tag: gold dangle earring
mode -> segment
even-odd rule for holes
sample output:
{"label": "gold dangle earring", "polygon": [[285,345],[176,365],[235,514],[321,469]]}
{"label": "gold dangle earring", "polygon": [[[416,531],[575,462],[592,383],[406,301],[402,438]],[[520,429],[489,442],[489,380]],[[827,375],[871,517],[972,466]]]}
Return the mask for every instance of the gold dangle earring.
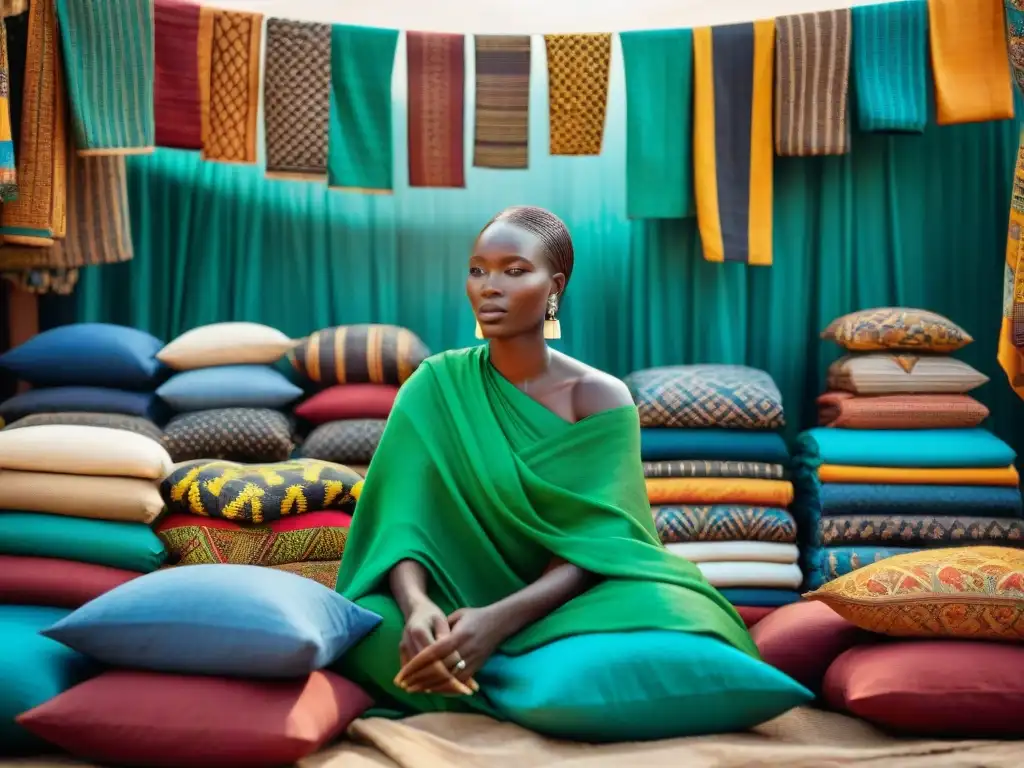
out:
{"label": "gold dangle earring", "polygon": [[558,303],[557,296],[553,294],[548,296],[543,332],[544,339],[561,339],[560,321],[557,319]]}
{"label": "gold dangle earring", "polygon": [[485,338],[479,321],[476,321],[475,332],[475,338],[479,339],[483,339]]}

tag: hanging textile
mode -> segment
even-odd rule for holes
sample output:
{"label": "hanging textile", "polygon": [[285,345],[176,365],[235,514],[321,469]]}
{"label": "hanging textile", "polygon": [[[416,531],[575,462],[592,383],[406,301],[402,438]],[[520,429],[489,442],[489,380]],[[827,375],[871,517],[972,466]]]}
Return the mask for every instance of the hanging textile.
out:
{"label": "hanging textile", "polygon": [[253,164],[257,159],[257,119],[259,107],[261,42],[263,18],[261,14],[225,11],[202,6],[197,47],[200,102],[202,122],[202,156],[204,160]]}
{"label": "hanging textile", "polygon": [[545,41],[548,67],[550,154],[576,156],[601,154],[607,107],[611,53],[611,34],[581,34],[577,35],[545,35]]}
{"label": "hanging textile", "polygon": [[693,38],[692,29],[622,32],[620,36],[624,60],[626,87],[626,170],[627,214],[631,219],[682,218],[693,214],[692,143],[693,57]]}
{"label": "hanging textile", "polygon": [[476,35],[474,39],[476,88],[474,146],[474,167],[509,169],[526,169],[529,164],[529,118],[531,51],[531,39],[528,35],[518,36]]}
{"label": "hanging textile", "polygon": [[267,175],[272,177],[314,180],[323,180],[327,174],[328,136],[331,82],[331,25],[322,23],[298,22],[272,18],[266,22],[266,46],[264,72],[264,134]]}
{"label": "hanging textile", "polygon": [[17,181],[16,164],[12,125],[12,115],[10,105],[10,67],[6,29],[6,25],[0,22],[0,202],[5,203],[17,199]]}
{"label": "hanging textile", "polygon": [[0,213],[0,233],[5,243],[39,246],[53,245],[54,239],[64,237],[66,224],[67,142],[64,86],[54,6],[47,2],[32,3],[28,15],[24,81],[17,152],[18,199],[4,204]]}
{"label": "hanging textile", "polygon": [[331,187],[366,193],[390,193],[393,189],[393,170],[392,81],[395,55],[399,34],[396,30],[340,25],[332,27],[330,116],[328,156],[328,183]]}
{"label": "hanging textile", "polygon": [[154,30],[153,3],[136,0],[56,0],[58,23],[61,36],[73,127],[80,153],[98,155],[151,153],[155,146],[154,113]]}
{"label": "hanging textile", "polygon": [[202,122],[199,93],[198,56],[198,42],[200,19],[200,5],[188,0],[156,0],[154,7],[155,51],[154,117],[155,125],[155,139],[158,146],[191,149],[201,149]]}
{"label": "hanging textile", "polygon": [[698,223],[705,260],[716,262],[733,261],[756,265],[772,265],[773,177],[772,108],[775,30],[773,21],[758,22],[694,29],[694,176]]}
{"label": "hanging textile", "polygon": [[850,9],[845,9],[778,17],[776,22],[775,149],[779,156],[843,155],[849,151],[850,131],[848,116],[848,99],[852,27]]}
{"label": "hanging textile", "polygon": [[[1021,130],[1013,181],[1006,248],[1003,287],[1003,313],[998,346],[998,360],[1015,392],[1024,399],[1024,281],[1024,188],[1024,130]],[[1019,91],[1024,92],[1024,0],[1005,0],[1005,24],[1010,66]]]}
{"label": "hanging textile", "polygon": [[409,186],[414,187],[436,187],[465,188],[464,140],[465,41],[462,35],[416,32],[407,32],[408,142]]}
{"label": "hanging textile", "polygon": [[1008,62],[1002,0],[928,0],[930,49],[935,92],[936,122],[941,125],[1008,119],[1014,117],[1013,90]]}
{"label": "hanging textile", "polygon": [[856,6],[852,10],[854,44],[853,49],[853,65],[857,97],[859,129],[869,132],[922,132],[927,124],[928,115],[926,86],[928,33],[928,8],[926,0],[902,0],[880,5]]}

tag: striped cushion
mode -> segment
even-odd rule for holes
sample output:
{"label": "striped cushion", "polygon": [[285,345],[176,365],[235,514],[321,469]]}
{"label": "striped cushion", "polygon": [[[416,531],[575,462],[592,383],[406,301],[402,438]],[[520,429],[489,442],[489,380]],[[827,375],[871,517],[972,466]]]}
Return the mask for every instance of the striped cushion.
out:
{"label": "striped cushion", "polygon": [[398,326],[373,324],[340,326],[319,330],[302,341],[288,353],[288,358],[299,373],[314,383],[326,386],[350,383],[369,383],[399,385],[406,381],[425,358],[429,356],[429,351],[420,339],[409,330]]}

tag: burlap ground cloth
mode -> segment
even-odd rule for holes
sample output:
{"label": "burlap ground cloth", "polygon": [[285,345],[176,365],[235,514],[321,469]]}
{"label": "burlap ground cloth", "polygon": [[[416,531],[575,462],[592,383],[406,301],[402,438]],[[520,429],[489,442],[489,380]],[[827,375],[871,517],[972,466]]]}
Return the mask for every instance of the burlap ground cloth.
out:
{"label": "burlap ground cloth", "polygon": [[[359,720],[350,728],[349,739],[299,763],[299,768],[621,768],[629,766],[648,768],[747,768],[753,766],[785,766],[789,768],[830,768],[834,766],[881,766],[888,768],[1018,768],[1024,764],[1024,742],[903,740],[887,736],[859,720],[806,708],[795,710],[748,733],[679,739],[657,742],[594,746],[551,741],[512,725],[495,722],[481,715],[425,714],[399,722],[380,719]],[[0,761],[0,768],[81,768],[87,764],[56,760]]]}

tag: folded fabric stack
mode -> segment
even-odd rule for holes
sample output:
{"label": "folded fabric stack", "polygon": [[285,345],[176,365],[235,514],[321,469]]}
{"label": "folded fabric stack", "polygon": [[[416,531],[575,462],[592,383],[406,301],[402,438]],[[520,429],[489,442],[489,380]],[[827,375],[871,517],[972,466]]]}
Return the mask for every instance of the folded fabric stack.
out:
{"label": "folded fabric stack", "polygon": [[784,411],[780,392],[768,374],[750,367],[723,365],[691,365],[648,369],[632,373],[626,379],[638,407],[641,424],[641,450],[649,497],[658,533],[669,550],[696,563],[712,585],[720,589],[751,626],[777,607],[800,599],[797,589],[803,579],[798,563],[796,524],[787,509],[794,497],[787,473],[790,458],[785,442],[777,430],[784,425]]}
{"label": "folded fabric stack", "polygon": [[380,617],[351,603],[332,590],[292,574],[252,566],[220,565],[161,570],[120,586],[66,616],[37,621],[37,637],[65,655],[99,666],[103,671],[82,682],[70,680],[51,696],[18,714],[17,725],[36,737],[92,764],[147,766],[249,766],[256,768],[295,764],[341,734],[372,702],[361,688],[325,669],[380,623]]}
{"label": "folded fabric stack", "polygon": [[229,322],[201,326],[183,334],[158,351],[157,358],[175,372],[157,391],[159,398],[176,414],[165,427],[164,443],[175,462],[202,459],[220,459],[245,462],[272,462],[288,459],[294,447],[290,416],[282,411],[303,394],[302,389],[273,367],[295,343],[286,334],[264,325],[247,322]]}
{"label": "folded fabric stack", "polygon": [[49,699],[90,674],[91,666],[84,657],[37,633],[88,601],[159,567],[167,554],[150,526],[164,508],[157,484],[172,468],[171,458],[157,440],[125,430],[97,426],[52,424],[0,430],[0,631],[6,642],[0,664],[0,751],[30,750],[39,747],[39,741],[13,721],[18,714]]}
{"label": "folded fabric stack", "polygon": [[295,415],[314,427],[299,448],[300,456],[345,464],[363,475],[378,445],[399,388],[429,355],[428,349],[412,331],[395,326],[370,324],[332,327],[315,332],[296,346],[289,354],[293,366],[314,388],[323,388],[295,409]]}
{"label": "folded fabric stack", "polygon": [[10,428],[55,424],[95,426],[122,429],[159,440],[162,433],[157,424],[163,421],[163,407],[153,392],[167,372],[155,356],[164,343],[150,334],[133,328],[103,323],[77,323],[48,330],[0,356],[0,367],[33,387],[0,403],[0,419]]}
{"label": "folded fabric stack", "polygon": [[246,465],[223,461],[184,462],[162,481],[160,489],[167,511],[155,530],[167,549],[170,566],[221,564],[262,566],[295,573],[334,588],[362,478],[347,467],[311,459],[299,459],[276,463]]}
{"label": "folded fabric stack", "polygon": [[1016,545],[1024,541],[1024,525],[1014,450],[979,426],[989,414],[986,408],[966,393],[988,381],[984,374],[948,355],[973,340],[964,330],[945,317],[923,310],[881,307],[840,317],[822,335],[849,351],[829,368],[827,393],[819,399],[819,420],[823,425],[799,436],[796,459],[797,507],[809,588],[816,587],[872,562],[925,547],[977,544]]}

